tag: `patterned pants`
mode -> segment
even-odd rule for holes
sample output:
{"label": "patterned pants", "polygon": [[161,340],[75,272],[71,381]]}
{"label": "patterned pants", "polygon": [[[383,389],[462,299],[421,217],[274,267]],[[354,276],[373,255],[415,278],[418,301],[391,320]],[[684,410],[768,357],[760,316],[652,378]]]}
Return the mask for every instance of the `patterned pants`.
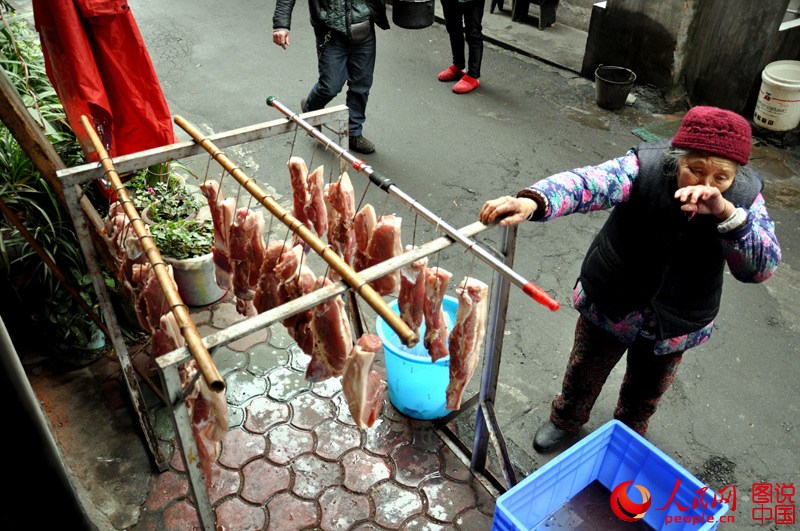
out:
{"label": "patterned pants", "polygon": [[581,315],[577,321],[574,341],[560,393],[553,401],[550,420],[559,428],[569,431],[575,431],[588,421],[591,410],[609,374],[627,349],[627,366],[614,417],[644,436],[648,426],[648,420],[655,411],[659,400],[672,382],[682,358],[683,351],[672,354],[658,355],[653,354],[652,343],[645,340],[628,347]]}

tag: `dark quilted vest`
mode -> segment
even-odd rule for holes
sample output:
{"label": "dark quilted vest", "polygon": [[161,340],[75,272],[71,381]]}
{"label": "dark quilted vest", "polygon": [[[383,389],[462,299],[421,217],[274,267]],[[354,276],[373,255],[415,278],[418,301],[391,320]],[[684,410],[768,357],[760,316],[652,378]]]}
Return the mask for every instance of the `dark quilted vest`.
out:
{"label": "dark quilted vest", "polygon": [[[583,261],[580,279],[586,293],[604,315],[616,323],[631,312],[651,307],[656,317],[655,336],[660,340],[683,335],[700,329],[712,321],[719,310],[725,262],[721,250],[720,238],[716,228],[718,220],[712,216],[698,215],[691,219],[680,208],[680,202],[672,197],[677,188],[676,176],[664,174],[663,156],[670,143],[666,141],[642,144],[636,148],[641,170],[634,182],[629,200],[614,207],[607,221],[593,241]],[[756,172],[745,166],[740,167],[733,185],[722,195],[736,205],[749,208],[763,187],[763,181]]]}

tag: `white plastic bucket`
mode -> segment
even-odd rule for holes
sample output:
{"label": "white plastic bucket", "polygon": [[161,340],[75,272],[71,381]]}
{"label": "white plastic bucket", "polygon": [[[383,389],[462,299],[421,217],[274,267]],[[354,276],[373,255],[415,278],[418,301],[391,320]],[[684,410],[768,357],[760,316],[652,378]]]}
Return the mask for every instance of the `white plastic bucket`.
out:
{"label": "white plastic bucket", "polygon": [[800,61],[786,60],[769,63],[762,72],[762,82],[753,117],[754,122],[759,126],[774,131],[785,131],[792,130],[800,124]]}

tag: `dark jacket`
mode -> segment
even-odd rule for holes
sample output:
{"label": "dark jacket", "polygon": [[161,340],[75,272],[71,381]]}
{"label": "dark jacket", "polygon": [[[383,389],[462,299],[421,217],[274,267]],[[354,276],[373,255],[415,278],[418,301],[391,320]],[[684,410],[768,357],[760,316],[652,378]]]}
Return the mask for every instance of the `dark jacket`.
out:
{"label": "dark jacket", "polygon": [[[580,280],[587,295],[608,318],[616,322],[631,312],[648,307],[653,309],[656,319],[656,328],[653,332],[658,340],[674,337],[697,331],[712,321],[719,310],[725,261],[722,252],[716,220],[711,216],[690,217],[680,209],[680,202],[672,197],[677,188],[675,175],[668,175],[663,168],[663,156],[670,141],[641,144],[637,149],[640,167],[629,201],[616,206],[588,250],[581,269]],[[734,184],[722,195],[737,206],[749,208],[763,187],[763,181],[757,173],[745,166],[739,168]]]}
{"label": "dark jacket", "polygon": [[[373,21],[381,27],[389,28],[385,12],[385,3],[381,0],[308,0],[311,24],[316,29],[331,30],[344,35],[351,36],[350,28],[353,25],[367,21]],[[295,4],[295,0],[277,0],[273,18],[273,29],[290,29],[292,12]]]}

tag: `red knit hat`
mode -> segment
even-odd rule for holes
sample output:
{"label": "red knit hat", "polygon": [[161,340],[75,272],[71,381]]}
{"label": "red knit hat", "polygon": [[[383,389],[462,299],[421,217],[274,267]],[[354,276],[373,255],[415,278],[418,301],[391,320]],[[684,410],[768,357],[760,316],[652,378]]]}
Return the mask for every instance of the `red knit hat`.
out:
{"label": "red knit hat", "polygon": [[698,150],[729,159],[743,165],[748,163],[751,150],[751,128],[749,123],[739,114],[719,108],[706,106],[697,106],[692,108],[686,113],[678,130],[671,143],[675,147]]}

